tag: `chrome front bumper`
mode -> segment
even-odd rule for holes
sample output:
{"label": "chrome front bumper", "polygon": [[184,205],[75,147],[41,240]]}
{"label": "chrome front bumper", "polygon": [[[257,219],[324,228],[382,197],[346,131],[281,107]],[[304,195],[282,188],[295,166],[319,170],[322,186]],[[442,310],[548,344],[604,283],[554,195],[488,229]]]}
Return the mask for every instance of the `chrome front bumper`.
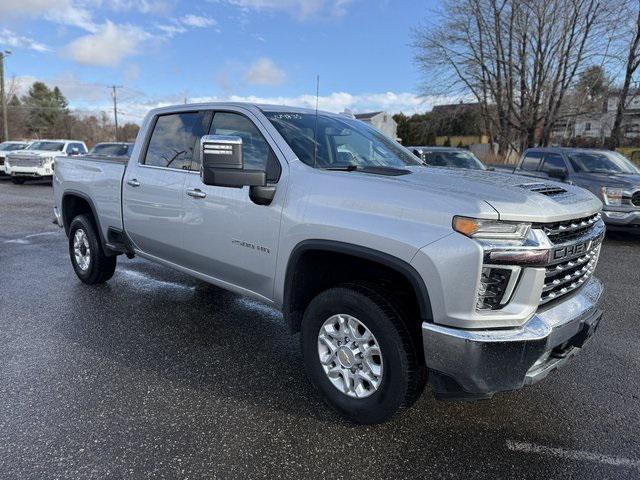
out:
{"label": "chrome front bumper", "polygon": [[553,306],[541,309],[522,327],[505,329],[481,330],[463,330],[425,322],[421,325],[426,364],[430,372],[430,381],[437,397],[462,399],[487,398],[497,392],[517,389],[545,378],[551,371],[559,367],[578,351],[594,333],[603,313],[596,307],[603,292],[602,282],[592,277],[582,288]]}
{"label": "chrome front bumper", "polygon": [[623,212],[602,210],[602,215],[603,219],[608,227],[615,227],[613,228],[622,227],[637,228],[640,224],[640,210]]}

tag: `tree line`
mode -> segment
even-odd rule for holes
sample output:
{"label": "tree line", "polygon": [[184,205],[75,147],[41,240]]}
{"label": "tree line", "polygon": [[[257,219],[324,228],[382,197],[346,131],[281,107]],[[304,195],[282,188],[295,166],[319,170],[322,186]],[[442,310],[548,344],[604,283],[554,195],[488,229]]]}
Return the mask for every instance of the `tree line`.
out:
{"label": "tree line", "polygon": [[[99,142],[114,141],[115,137],[115,126],[105,111],[98,114],[87,114],[71,111],[66,98],[57,86],[50,88],[43,82],[34,82],[25,95],[20,96],[10,90],[8,94],[7,109],[7,117],[9,139],[64,138],[82,140],[89,146]],[[134,141],[140,127],[134,123],[126,123],[118,127],[118,140],[123,141]],[[0,115],[0,131],[2,131],[2,119]]]}
{"label": "tree line", "polygon": [[612,149],[621,144],[623,136],[623,111],[633,93],[632,83],[640,62],[640,0],[443,0],[431,16],[429,24],[415,30],[414,41],[417,63],[423,73],[425,94],[470,97],[478,104],[483,129],[503,154],[537,145],[548,145],[556,128],[567,120],[598,109],[594,104],[602,94],[603,71],[611,71],[613,79],[623,80],[617,92],[619,103],[610,137],[605,142]]}

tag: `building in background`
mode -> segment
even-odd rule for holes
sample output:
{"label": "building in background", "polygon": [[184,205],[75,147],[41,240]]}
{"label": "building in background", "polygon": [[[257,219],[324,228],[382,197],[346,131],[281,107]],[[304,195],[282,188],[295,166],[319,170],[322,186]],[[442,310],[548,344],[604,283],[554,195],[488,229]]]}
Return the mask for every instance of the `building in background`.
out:
{"label": "building in background", "polygon": [[397,139],[397,124],[390,113],[382,111],[377,112],[354,114],[355,118],[369,124],[389,137],[393,139]]}

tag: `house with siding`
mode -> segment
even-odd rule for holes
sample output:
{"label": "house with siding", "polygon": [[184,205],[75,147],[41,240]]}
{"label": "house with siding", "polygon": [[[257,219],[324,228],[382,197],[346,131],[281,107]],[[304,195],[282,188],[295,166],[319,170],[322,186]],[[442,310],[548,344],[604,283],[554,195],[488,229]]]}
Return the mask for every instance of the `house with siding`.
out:
{"label": "house with siding", "polygon": [[393,139],[397,139],[397,124],[390,113],[382,111],[375,112],[354,114],[355,118],[369,124],[386,135]]}

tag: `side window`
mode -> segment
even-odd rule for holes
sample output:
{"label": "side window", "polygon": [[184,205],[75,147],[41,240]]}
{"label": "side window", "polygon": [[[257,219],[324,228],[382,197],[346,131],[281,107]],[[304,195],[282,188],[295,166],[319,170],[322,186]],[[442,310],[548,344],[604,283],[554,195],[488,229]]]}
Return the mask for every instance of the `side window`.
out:
{"label": "side window", "polygon": [[560,154],[552,153],[547,153],[544,157],[544,162],[542,168],[542,172],[548,172],[554,169],[561,169],[566,171],[566,166],[565,162],[563,158]]}
{"label": "side window", "polygon": [[195,148],[199,140],[205,133],[208,126],[207,117],[204,112],[185,112],[181,113],[163,115],[158,117],[148,146],[144,161],[145,165],[177,169],[190,170]]}
{"label": "side window", "polygon": [[243,142],[243,154],[244,164],[246,169],[266,170],[268,181],[274,182],[279,179],[281,169],[278,161],[267,142],[253,122],[246,117],[240,114],[225,112],[216,112],[214,116],[210,131],[211,135],[226,135],[239,136]]}
{"label": "side window", "polygon": [[536,171],[540,163],[542,156],[542,152],[527,152],[523,160],[520,168],[523,170],[532,171]]}
{"label": "side window", "polygon": [[65,149],[65,153],[70,154],[72,153],[73,148],[75,148],[75,144],[71,143],[68,143]]}

